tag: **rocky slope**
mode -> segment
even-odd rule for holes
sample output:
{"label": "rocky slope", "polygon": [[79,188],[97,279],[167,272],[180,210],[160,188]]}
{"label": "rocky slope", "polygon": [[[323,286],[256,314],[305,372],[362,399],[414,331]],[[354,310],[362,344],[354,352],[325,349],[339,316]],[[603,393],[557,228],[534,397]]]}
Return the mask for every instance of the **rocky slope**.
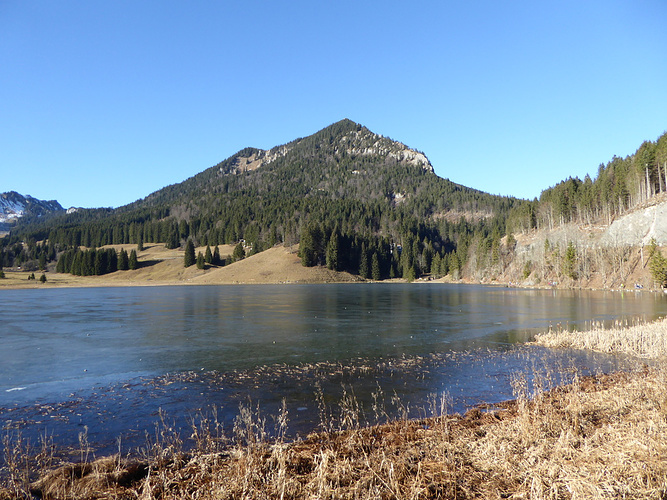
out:
{"label": "rocky slope", "polygon": [[37,199],[29,195],[24,196],[14,191],[0,193],[0,231],[6,231],[20,218],[28,216],[35,216],[39,217],[48,213],[64,211],[63,207],[55,200],[46,201]]}
{"label": "rocky slope", "polygon": [[[606,224],[588,225],[566,224],[550,229],[543,229],[515,235],[516,243],[512,249],[504,239],[502,258],[495,270],[485,270],[471,273],[479,280],[494,280],[518,283],[528,286],[546,286],[550,285],[601,288],[634,288],[649,289],[658,288],[651,275],[649,264],[649,246],[653,239],[658,247],[667,247],[667,193],[653,197],[646,203]],[[567,248],[571,245],[574,249],[571,269],[567,267],[566,258]]]}

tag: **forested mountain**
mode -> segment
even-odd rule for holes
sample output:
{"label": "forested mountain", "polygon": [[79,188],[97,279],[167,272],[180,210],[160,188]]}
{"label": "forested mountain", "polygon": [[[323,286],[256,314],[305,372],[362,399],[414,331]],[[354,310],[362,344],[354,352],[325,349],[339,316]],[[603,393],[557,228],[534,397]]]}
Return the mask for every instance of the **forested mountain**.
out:
{"label": "forested mountain", "polygon": [[[17,225],[1,243],[0,265],[10,266],[28,262],[47,262],[65,254],[67,262],[76,260],[72,249],[122,243],[162,242],[172,249],[191,243],[202,246],[244,242],[245,250],[253,254],[280,242],[290,245],[300,242],[300,255],[304,266],[321,265],[375,279],[399,276],[411,279],[423,274],[461,276],[464,270],[471,276],[487,269],[486,275],[502,275],[514,257],[515,235],[540,229],[551,230],[567,223],[590,224],[609,221],[667,189],[667,133],[654,142],[645,140],[635,154],[600,165],[596,180],[571,178],[543,191],[539,199],[530,201],[491,195],[453,183],[436,175],[427,157],[403,144],[378,135],[351,120],[342,120],[312,135],[268,150],[247,148],[179,184],[169,186],[119,209],[87,209]],[[90,252],[78,260],[99,261],[96,268],[114,270],[102,261],[115,259]],[[537,257],[524,255],[526,262],[522,275],[529,275]],[[564,273],[565,264],[553,267],[554,276],[576,276],[576,272]],[[550,247],[549,252],[563,261],[567,249]]]}
{"label": "forested mountain", "polygon": [[370,277],[415,276],[432,270],[435,258],[438,273],[461,267],[473,235],[481,235],[490,248],[506,233],[505,222],[511,209],[524,202],[513,198],[494,196],[459,185],[437,176],[425,155],[402,144],[376,134],[349,120],[342,120],[312,135],[266,151],[247,148],[182,183],[166,187],[138,201],[115,210],[83,210],[35,225],[18,226],[5,246],[18,242],[46,240],[60,250],[75,246],[97,247],[114,243],[163,242],[172,248],[184,245],[189,238],[199,245],[233,243],[242,239],[256,252],[280,242],[291,244],[300,242],[304,265],[324,264]]}

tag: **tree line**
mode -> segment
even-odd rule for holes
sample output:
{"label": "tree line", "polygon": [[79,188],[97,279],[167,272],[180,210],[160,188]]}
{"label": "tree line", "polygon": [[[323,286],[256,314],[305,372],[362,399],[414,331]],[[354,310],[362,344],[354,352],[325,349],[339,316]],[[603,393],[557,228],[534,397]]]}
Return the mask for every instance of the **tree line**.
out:
{"label": "tree line", "polygon": [[552,229],[560,225],[572,222],[589,225],[597,221],[611,222],[617,216],[644,203],[656,195],[667,192],[667,131],[655,141],[644,141],[634,153],[624,158],[615,156],[605,164],[600,164],[594,180],[588,175],[582,180],[577,177],[571,177],[542,192],[539,199],[519,206],[509,216],[510,223],[518,230],[528,230],[532,228],[541,228]]}
{"label": "tree line", "polygon": [[121,270],[134,270],[139,267],[136,249],[132,249],[129,254],[125,249],[121,249],[120,252],[112,248],[104,249],[70,249],[62,253],[56,265],[56,271],[60,273],[67,273],[82,276],[96,276],[108,274]]}

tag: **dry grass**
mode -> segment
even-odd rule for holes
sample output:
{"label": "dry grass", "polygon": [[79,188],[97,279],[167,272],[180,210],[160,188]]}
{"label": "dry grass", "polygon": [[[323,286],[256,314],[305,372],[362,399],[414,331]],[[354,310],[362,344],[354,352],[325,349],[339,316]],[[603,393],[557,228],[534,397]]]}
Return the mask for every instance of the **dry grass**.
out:
{"label": "dry grass", "polygon": [[[279,245],[225,267],[209,266],[202,271],[194,266],[187,268],[183,266],[184,254],[183,250],[165,248],[164,244],[147,243],[138,255],[139,269],[130,271],[120,271],[102,276],[77,276],[52,272],[46,272],[47,282],[43,284],[38,281],[42,271],[35,271],[36,281],[28,280],[29,272],[5,269],[6,279],[0,279],[0,289],[72,287],[127,286],[202,284],[260,284],[348,282],[360,280],[348,273],[332,271],[322,267],[307,268],[302,266],[299,258],[296,254],[298,247],[286,247]],[[219,245],[219,251],[223,257],[232,254],[234,245]],[[126,249],[129,253],[137,245],[112,245],[104,248]],[[198,247],[195,251],[205,253],[205,247]]]}
{"label": "dry grass", "polygon": [[[14,456],[15,467],[5,498],[29,498],[30,493],[48,499],[177,499],[306,498],[357,499],[501,498],[544,499],[664,499],[667,494],[667,425],[666,370],[646,370],[632,374],[602,375],[579,380],[576,375],[572,384],[545,393],[539,389],[539,380],[530,391],[522,375],[514,378],[516,399],[490,411],[474,409],[463,416],[446,415],[447,398],[431,401],[432,418],[416,421],[401,419],[385,425],[365,427],[359,426],[358,407],[352,392],[343,400],[337,420],[331,419],[332,408],[322,411],[329,420],[322,425],[332,431],[310,435],[306,439],[289,443],[283,439],[289,416],[284,408],[274,419],[268,419],[252,406],[241,407],[231,436],[225,436],[214,415],[192,422],[193,450],[185,453],[182,440],[163,418],[148,441],[140,459],[129,460],[118,456],[89,461],[85,438],[81,445],[81,464],[68,464],[51,471],[42,470],[42,478],[29,484],[18,452]],[[270,430],[275,439],[266,438]]]}
{"label": "dry grass", "polygon": [[617,324],[614,328],[605,329],[598,325],[588,331],[551,331],[536,336],[534,343],[552,348],[569,347],[579,349],[588,349],[600,352],[611,353],[622,353],[644,358],[659,358],[667,356],[667,318],[651,323],[641,323],[630,326]]}

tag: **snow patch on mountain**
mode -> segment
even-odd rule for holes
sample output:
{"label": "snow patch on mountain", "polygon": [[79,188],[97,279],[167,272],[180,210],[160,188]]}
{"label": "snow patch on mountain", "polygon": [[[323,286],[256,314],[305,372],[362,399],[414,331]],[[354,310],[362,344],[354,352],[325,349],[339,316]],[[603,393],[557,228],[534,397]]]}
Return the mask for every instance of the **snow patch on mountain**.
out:
{"label": "snow patch on mountain", "polygon": [[19,218],[30,215],[41,216],[51,212],[57,212],[64,211],[63,207],[55,200],[46,201],[37,199],[29,195],[25,196],[13,191],[0,193],[0,224],[6,226],[15,223]]}

